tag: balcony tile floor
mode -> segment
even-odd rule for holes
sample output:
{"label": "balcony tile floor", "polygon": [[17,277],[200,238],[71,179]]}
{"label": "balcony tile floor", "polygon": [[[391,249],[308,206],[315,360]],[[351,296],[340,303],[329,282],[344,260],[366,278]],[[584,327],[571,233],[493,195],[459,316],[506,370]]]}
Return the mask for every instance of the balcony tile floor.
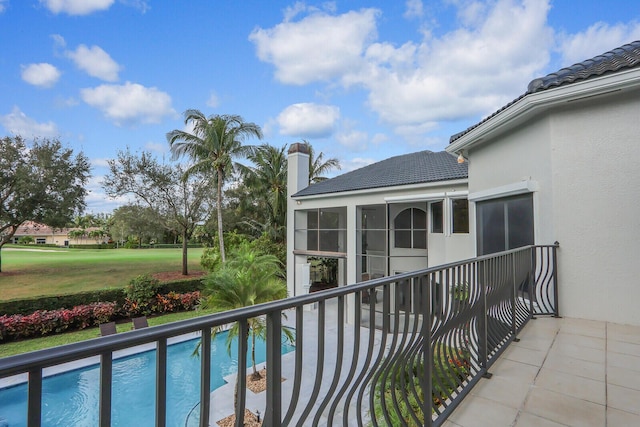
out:
{"label": "balcony tile floor", "polygon": [[494,375],[491,379],[482,379],[443,425],[447,427],[474,427],[513,426],[520,427],[595,426],[599,427],[640,426],[640,327],[568,318],[539,318],[529,322],[519,336],[520,342],[513,342],[489,371]]}
{"label": "balcony tile floor", "polygon": [[[493,427],[505,426],[528,427],[591,426],[603,427],[640,426],[640,327],[566,318],[561,319],[542,317],[530,321],[519,335],[520,341],[512,343],[489,370],[494,376],[490,379],[482,379],[443,425],[447,427]],[[211,424],[229,414],[233,404],[233,375],[227,384],[211,394]],[[310,323],[305,322],[308,350],[304,360],[310,355],[309,366],[314,366],[316,326],[314,312],[310,312]],[[293,372],[293,353],[283,357],[283,395],[291,396]],[[335,354],[336,342],[331,338],[336,336],[338,326],[329,321],[325,338],[325,348],[328,354]],[[265,413],[264,392],[257,395],[247,394],[247,408]],[[312,391],[315,378],[311,374],[299,392],[301,401],[308,399]],[[332,374],[334,364],[329,357],[325,374]],[[304,425],[316,425],[310,418]],[[318,423],[328,425],[327,420],[323,418]],[[351,339],[348,332],[345,337],[346,343]],[[295,316],[289,316],[290,323]]]}

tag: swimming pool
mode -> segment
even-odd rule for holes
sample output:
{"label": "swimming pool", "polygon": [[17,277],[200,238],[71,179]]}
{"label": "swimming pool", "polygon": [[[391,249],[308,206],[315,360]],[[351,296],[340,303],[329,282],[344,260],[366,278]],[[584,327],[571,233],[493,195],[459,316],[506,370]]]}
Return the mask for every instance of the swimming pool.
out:
{"label": "swimming pool", "polygon": [[[44,378],[42,397],[42,427],[97,426],[99,418],[99,365],[91,365]],[[155,414],[155,349],[113,360],[112,402],[112,425],[141,427],[154,424]],[[167,426],[183,426],[190,411],[199,402],[200,384],[200,359],[191,355],[199,339],[193,339],[168,346],[167,357]],[[226,341],[227,332],[216,334],[211,346],[211,391],[225,384],[224,377],[237,372],[237,345],[232,345],[231,357],[227,352]],[[0,389],[0,420],[5,419],[9,427],[26,427],[27,401],[27,383]],[[264,341],[256,340],[256,363],[265,362],[266,346]],[[282,354],[292,351],[295,347],[283,343]]]}

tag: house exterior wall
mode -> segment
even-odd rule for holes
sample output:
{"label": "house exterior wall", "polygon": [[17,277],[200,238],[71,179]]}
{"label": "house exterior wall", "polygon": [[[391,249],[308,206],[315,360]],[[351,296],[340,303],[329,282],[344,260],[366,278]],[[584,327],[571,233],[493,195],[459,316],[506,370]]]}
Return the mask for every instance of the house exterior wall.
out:
{"label": "house exterior wall", "polygon": [[[473,203],[477,195],[484,195],[494,192],[491,198],[505,197],[504,191],[513,188],[521,188],[517,191],[524,193],[531,191],[526,187],[533,187],[534,217],[534,236],[536,244],[546,244],[555,242],[553,216],[551,212],[551,199],[543,196],[553,189],[550,158],[551,158],[550,124],[547,115],[541,115],[524,124],[517,129],[505,134],[500,138],[469,152],[469,197]],[[474,243],[476,238],[474,226]]]}
{"label": "house exterior wall", "polygon": [[559,256],[560,306],[561,313],[566,316],[640,325],[640,311],[637,304],[640,299],[638,248],[640,240],[640,202],[636,194],[640,188],[640,89],[633,92],[597,97],[558,111],[551,119],[553,192],[552,197],[556,239],[560,242]]}
{"label": "house exterior wall", "polygon": [[564,316],[640,325],[640,310],[636,307],[640,297],[638,251],[640,239],[640,203],[635,194],[640,187],[639,153],[640,125],[640,89],[576,100],[538,113],[510,131],[488,140],[469,151],[469,199],[505,188],[533,188],[535,239],[536,244],[560,243],[558,254],[559,280],[559,313]]}

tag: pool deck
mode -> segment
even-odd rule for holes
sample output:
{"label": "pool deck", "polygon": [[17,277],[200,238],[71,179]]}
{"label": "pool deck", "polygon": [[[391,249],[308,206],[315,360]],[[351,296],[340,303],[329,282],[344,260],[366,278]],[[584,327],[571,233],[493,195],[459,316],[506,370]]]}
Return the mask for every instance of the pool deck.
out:
{"label": "pool deck", "polygon": [[[542,317],[529,321],[519,336],[520,341],[512,343],[490,370],[493,375],[492,379],[482,379],[443,425],[447,427],[485,427],[514,426],[521,427],[598,426],[640,426],[640,327],[579,319]],[[211,393],[211,426],[215,426],[217,421],[232,413],[235,375],[227,379],[229,383]],[[282,393],[286,409],[293,384],[288,379],[293,377],[293,354],[284,355]],[[315,354],[314,342],[315,312],[305,313],[305,353]],[[336,341],[330,338],[336,336],[338,325],[333,321],[329,310],[325,344],[326,354],[336,354]],[[254,412],[258,410],[264,415],[266,392],[255,394],[248,392],[246,408]],[[301,387],[299,402],[305,402],[310,399],[315,378],[315,362],[310,360],[310,379]],[[325,373],[333,374],[335,358],[325,358]],[[303,425],[313,425],[312,419]],[[345,331],[351,331],[352,327],[345,326]],[[326,418],[320,424],[327,425]],[[323,383],[331,381],[324,377]]]}

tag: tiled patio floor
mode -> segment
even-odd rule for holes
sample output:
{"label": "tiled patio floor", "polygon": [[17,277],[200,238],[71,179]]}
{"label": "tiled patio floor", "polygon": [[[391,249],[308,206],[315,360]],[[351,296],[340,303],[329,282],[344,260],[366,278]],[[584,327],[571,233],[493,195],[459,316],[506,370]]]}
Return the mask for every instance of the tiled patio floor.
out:
{"label": "tiled patio floor", "polygon": [[445,423],[445,427],[486,427],[515,426],[520,427],[595,426],[599,427],[640,426],[640,327],[565,318],[540,318],[530,321],[519,336],[522,341],[512,343],[490,370],[493,375],[492,379],[482,379]]}

